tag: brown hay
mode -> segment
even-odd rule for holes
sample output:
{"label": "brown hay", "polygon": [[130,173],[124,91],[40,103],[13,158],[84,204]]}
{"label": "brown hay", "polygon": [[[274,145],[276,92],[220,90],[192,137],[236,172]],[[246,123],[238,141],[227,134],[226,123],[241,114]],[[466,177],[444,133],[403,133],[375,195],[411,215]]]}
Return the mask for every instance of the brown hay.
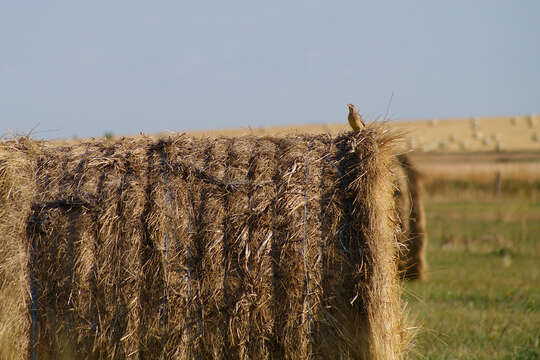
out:
{"label": "brown hay", "polygon": [[428,240],[426,231],[424,206],[422,196],[423,191],[422,176],[412,163],[410,157],[406,154],[401,154],[397,157],[399,165],[396,178],[397,184],[397,189],[395,192],[395,196],[398,212],[400,219],[402,239],[400,242],[405,245],[400,254],[399,270],[401,275],[404,279],[415,280],[415,279],[424,280],[427,278],[427,270],[426,253]]}
{"label": "brown hay", "polygon": [[2,253],[2,308],[9,307],[10,313],[0,313],[0,339],[16,348],[19,359],[38,353],[41,358],[64,356],[91,358],[200,358],[223,359],[279,358],[394,359],[403,357],[404,333],[397,280],[394,202],[392,198],[392,155],[395,136],[382,127],[371,126],[356,134],[348,133],[335,138],[323,135],[281,138],[257,137],[198,139],[182,135],[156,141],[142,137],[107,141],[95,140],[66,145],[18,139],[0,144],[0,186],[2,218],[0,222]]}
{"label": "brown hay", "polygon": [[34,143],[24,138],[20,138],[15,145],[7,144],[0,144],[0,303],[0,358],[17,358],[24,354],[28,345],[28,336],[30,329],[28,306],[23,299],[28,299],[29,278],[26,269],[28,259],[26,245],[22,240],[25,236],[26,217],[30,211],[31,198],[33,194],[34,179],[32,175],[35,171],[35,163],[28,159],[34,157],[37,150]]}

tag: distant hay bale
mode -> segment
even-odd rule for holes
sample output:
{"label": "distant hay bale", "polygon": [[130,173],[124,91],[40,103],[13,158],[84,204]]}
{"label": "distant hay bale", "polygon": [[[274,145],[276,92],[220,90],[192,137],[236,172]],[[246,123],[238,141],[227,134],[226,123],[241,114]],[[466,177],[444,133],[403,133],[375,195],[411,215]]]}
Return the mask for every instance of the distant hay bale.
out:
{"label": "distant hay bale", "polygon": [[482,133],[478,131],[474,131],[473,134],[473,138],[476,140],[481,140],[483,138],[483,134]]}
{"label": "distant hay bale", "polygon": [[526,116],[527,123],[529,128],[534,128],[536,125],[536,121],[534,115],[529,115],[531,116]]}
{"label": "distant hay bale", "polygon": [[428,238],[427,237],[423,196],[422,176],[413,164],[410,158],[407,154],[400,154],[398,157],[399,166],[397,170],[395,196],[401,228],[402,239],[400,243],[404,244],[403,248],[400,253],[399,269],[402,277],[411,280],[418,279],[422,280],[427,278],[427,266],[426,255]]}
{"label": "distant hay bale", "polygon": [[381,127],[371,126],[356,134],[348,133],[334,138],[324,135],[280,138],[258,137],[199,139],[182,135],[154,141],[149,138],[97,139],[66,145],[20,139],[0,143],[1,245],[0,358],[57,358],[180,358],[290,359],[327,358],[352,359],[402,359],[407,333],[401,313],[396,263],[397,249],[395,207],[392,195],[392,167],[395,135]]}

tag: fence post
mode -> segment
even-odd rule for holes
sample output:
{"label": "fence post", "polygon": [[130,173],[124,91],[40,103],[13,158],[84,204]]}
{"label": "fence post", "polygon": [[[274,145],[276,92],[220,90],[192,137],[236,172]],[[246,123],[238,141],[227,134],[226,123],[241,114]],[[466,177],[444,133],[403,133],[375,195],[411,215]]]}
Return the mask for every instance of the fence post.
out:
{"label": "fence post", "polygon": [[500,195],[501,187],[501,174],[500,170],[497,170],[495,174],[495,195],[498,196]]}

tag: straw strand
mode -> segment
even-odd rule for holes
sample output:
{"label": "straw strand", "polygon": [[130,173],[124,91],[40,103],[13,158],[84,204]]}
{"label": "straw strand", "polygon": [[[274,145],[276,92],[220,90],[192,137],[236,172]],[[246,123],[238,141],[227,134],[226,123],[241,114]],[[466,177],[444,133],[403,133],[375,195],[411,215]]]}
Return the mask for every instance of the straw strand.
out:
{"label": "straw strand", "polygon": [[72,309],[73,311],[72,302],[72,296],[73,270],[73,254],[74,232],[74,217],[73,212],[69,212],[69,231],[68,254],[68,290],[69,294],[68,303],[68,329],[71,329],[72,325]]}
{"label": "straw strand", "polygon": [[[30,309],[31,315],[31,338],[32,360],[36,360],[37,355],[36,352],[36,346],[37,324],[37,286],[35,277],[33,275],[33,271],[30,271],[30,285],[31,305]],[[30,264],[34,264],[35,250],[35,245],[36,239],[34,238],[30,247]]]}
{"label": "straw strand", "polygon": [[[162,159],[163,175],[165,190],[164,200],[165,202],[165,238],[164,255],[163,268],[165,278],[167,275],[167,260],[169,237],[169,190],[167,180],[167,161],[165,151],[166,150],[162,149]],[[166,330],[167,318],[167,308],[166,310],[167,302],[167,290],[166,286],[163,287],[162,310],[161,314],[162,326],[162,348],[164,351],[165,345]]]}
{"label": "straw strand", "polygon": [[[189,306],[191,302],[191,253],[189,245],[189,242],[188,242],[187,247],[187,265],[188,287],[187,289],[188,293],[188,297],[187,301],[188,307],[188,312],[189,310]],[[188,358],[190,353],[191,349],[190,350],[191,342],[191,337],[189,329],[187,331],[187,350]],[[189,241],[190,238],[191,226],[191,220],[189,217],[188,222],[188,231],[187,229],[188,240]],[[191,320],[186,323],[191,324]]]}
{"label": "straw strand", "polygon": [[[74,209],[70,208],[69,215],[69,223],[68,256],[68,290],[69,294],[68,303],[68,328],[71,329],[73,320],[72,292],[73,282],[73,256],[74,234],[74,215],[73,210]],[[82,175],[82,171],[87,157],[88,151],[87,149],[82,159],[79,163],[77,167],[74,179],[75,183],[75,197],[78,197],[80,182]]]}
{"label": "straw strand", "polygon": [[[309,283],[309,275],[307,265],[306,255],[307,229],[307,213],[309,176],[309,153],[311,149],[311,141],[308,145],[306,156],[305,185],[304,207],[303,224],[303,256],[304,266],[306,285],[306,298],[308,314],[308,346],[312,345],[311,344],[311,307],[309,295],[310,294]],[[310,360],[312,357],[312,351],[310,346],[309,354]]]}

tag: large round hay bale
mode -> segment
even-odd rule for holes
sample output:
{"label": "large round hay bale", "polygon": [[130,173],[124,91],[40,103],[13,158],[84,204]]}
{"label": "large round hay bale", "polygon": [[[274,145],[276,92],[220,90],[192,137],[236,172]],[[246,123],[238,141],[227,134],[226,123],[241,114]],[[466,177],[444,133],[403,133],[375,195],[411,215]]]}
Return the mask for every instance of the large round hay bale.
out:
{"label": "large round hay bale", "polygon": [[48,358],[64,356],[81,358],[276,359],[336,358],[341,359],[401,359],[406,333],[401,314],[396,263],[397,249],[392,167],[395,136],[382,127],[371,126],[360,132],[336,136],[253,137],[201,139],[180,135],[154,141],[143,137],[61,144],[19,139],[0,143],[0,151],[1,231],[1,309],[10,309],[0,314],[1,357],[13,348],[10,358]]}

